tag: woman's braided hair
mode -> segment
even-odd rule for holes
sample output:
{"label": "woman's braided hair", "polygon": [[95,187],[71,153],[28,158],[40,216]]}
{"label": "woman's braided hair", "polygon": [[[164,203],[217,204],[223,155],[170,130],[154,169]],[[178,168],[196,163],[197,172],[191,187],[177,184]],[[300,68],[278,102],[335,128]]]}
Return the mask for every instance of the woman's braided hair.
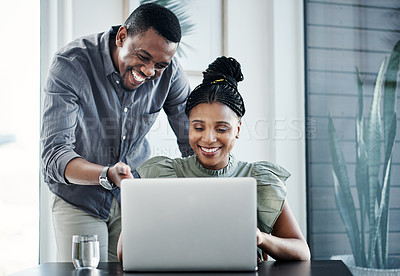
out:
{"label": "woman's braided hair", "polygon": [[185,112],[189,116],[191,109],[197,105],[203,103],[208,103],[219,102],[226,105],[232,109],[238,116],[240,118],[244,115],[245,111],[244,101],[237,88],[237,83],[244,79],[240,65],[234,58],[222,56],[217,58],[214,62],[209,65],[207,69],[203,73],[203,82],[192,91],[187,100]]}

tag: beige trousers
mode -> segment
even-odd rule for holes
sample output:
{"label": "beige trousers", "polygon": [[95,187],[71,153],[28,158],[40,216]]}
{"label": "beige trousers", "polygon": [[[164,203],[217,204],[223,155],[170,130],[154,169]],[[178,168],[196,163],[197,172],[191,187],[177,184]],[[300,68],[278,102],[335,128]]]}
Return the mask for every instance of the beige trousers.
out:
{"label": "beige trousers", "polygon": [[120,207],[118,201],[114,198],[111,208],[109,217],[105,220],[101,219],[86,212],[66,202],[56,195],[52,194],[50,205],[52,212],[52,218],[57,248],[58,258],[60,262],[72,262],[72,236],[76,234],[97,234],[99,239],[100,249],[100,262],[118,262],[117,253],[117,244],[121,229],[121,216]]}

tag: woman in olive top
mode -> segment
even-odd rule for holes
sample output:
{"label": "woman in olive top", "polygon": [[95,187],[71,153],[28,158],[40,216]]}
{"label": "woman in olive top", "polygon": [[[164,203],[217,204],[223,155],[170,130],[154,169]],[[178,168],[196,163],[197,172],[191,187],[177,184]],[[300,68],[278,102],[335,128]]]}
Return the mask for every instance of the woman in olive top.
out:
{"label": "woman in olive top", "polygon": [[[189,118],[189,142],[195,154],[189,157],[172,159],[162,156],[152,158],[137,168],[138,175],[143,178],[175,177],[254,177],[257,181],[257,213],[258,219],[257,244],[264,258],[269,255],[277,260],[307,260],[311,258],[309,248],[287,201],[286,196],[286,189],[284,181],[291,175],[283,168],[270,162],[264,161],[250,163],[237,160],[231,153],[236,140],[239,136],[241,125],[241,119],[245,112],[244,102],[237,88],[237,83],[243,80],[240,64],[234,59],[222,56],[216,59],[203,74],[203,82],[193,90],[187,101],[186,108],[186,113]],[[118,256],[122,261],[122,252],[121,243],[118,243]]]}

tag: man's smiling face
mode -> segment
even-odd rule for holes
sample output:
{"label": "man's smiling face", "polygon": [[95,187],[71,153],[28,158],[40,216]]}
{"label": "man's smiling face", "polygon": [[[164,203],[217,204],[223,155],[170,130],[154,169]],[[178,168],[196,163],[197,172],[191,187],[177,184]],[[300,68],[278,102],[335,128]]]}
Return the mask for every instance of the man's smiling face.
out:
{"label": "man's smiling face", "polygon": [[117,66],[122,79],[122,84],[125,89],[130,90],[135,90],[146,81],[150,81],[161,76],[162,73],[170,63],[178,47],[178,43],[170,42],[160,35],[152,28],[150,28],[143,33],[132,36],[129,36],[125,27],[121,27],[116,37],[117,55]]}

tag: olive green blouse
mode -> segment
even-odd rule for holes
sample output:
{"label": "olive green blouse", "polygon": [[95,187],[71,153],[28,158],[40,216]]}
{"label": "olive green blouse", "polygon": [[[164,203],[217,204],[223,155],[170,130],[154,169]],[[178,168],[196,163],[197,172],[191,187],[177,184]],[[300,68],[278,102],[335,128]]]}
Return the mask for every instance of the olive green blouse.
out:
{"label": "olive green blouse", "polygon": [[291,174],[283,168],[271,162],[262,161],[251,163],[239,161],[232,155],[230,155],[228,164],[225,168],[218,170],[210,170],[203,167],[197,160],[196,155],[193,155],[186,158],[179,158],[173,159],[163,156],[154,157],[150,159],[136,169],[141,178],[154,178],[207,177],[254,177],[257,182],[257,206],[258,226],[260,230],[267,233],[271,233],[274,224],[281,212],[286,195],[286,190],[285,181]]}

